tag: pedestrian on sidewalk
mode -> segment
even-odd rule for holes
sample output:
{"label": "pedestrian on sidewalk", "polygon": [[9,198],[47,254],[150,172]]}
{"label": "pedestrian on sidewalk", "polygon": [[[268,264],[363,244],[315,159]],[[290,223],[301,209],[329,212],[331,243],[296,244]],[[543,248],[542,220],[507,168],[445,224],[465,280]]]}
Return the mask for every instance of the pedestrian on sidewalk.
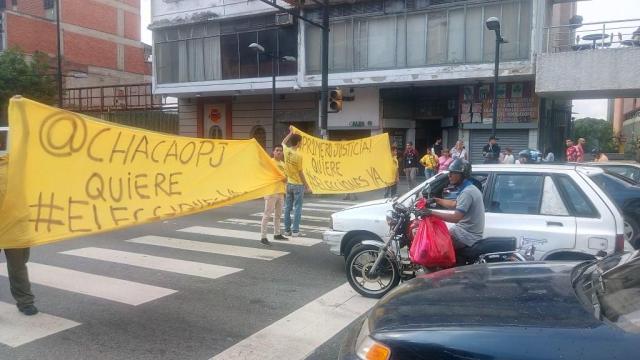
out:
{"label": "pedestrian on sidewalk", "polygon": [[433,147],[432,149],[432,153],[437,157],[439,158],[442,154],[442,150],[443,148],[442,143],[442,139],[441,137],[437,137]]}
{"label": "pedestrian on sidewalk", "polygon": [[510,147],[506,147],[504,157],[502,161],[503,164],[515,164],[515,157],[514,157],[512,149]]}
{"label": "pedestrian on sidewalk", "polygon": [[404,154],[404,170],[409,186],[409,190],[413,189],[416,184],[416,178],[418,167],[418,153],[414,147],[412,142],[407,142],[406,148]]}
{"label": "pedestrian on sidewalk", "polygon": [[468,154],[466,149],[464,145],[464,141],[460,140],[458,140],[455,145],[450,151],[451,157],[454,160],[460,158],[468,161]]}
{"label": "pedestrian on sidewalk", "polygon": [[442,152],[442,156],[439,157],[439,164],[438,173],[439,173],[448,169],[450,164],[454,161],[453,160],[450,156],[450,153],[448,149],[443,149]]}
{"label": "pedestrian on sidewalk", "polygon": [[608,156],[601,151],[600,148],[593,148],[591,152],[594,158],[594,162],[607,162],[609,161]]}
{"label": "pedestrian on sidewalk", "polygon": [[38,310],[34,304],[34,296],[31,290],[31,285],[29,280],[28,271],[26,264],[29,260],[30,248],[20,248],[18,249],[4,249],[5,255],[7,262],[7,270],[11,293],[16,302],[18,310],[25,315],[29,316],[37,314]]}
{"label": "pedestrian on sidewalk", "polygon": [[[284,157],[284,167],[287,180],[285,199],[284,224],[285,228],[285,235],[295,237],[299,236],[299,229],[302,213],[302,207],[304,194],[309,188],[303,173],[303,159],[302,155],[298,150],[302,140],[301,135],[293,133],[293,126],[290,126],[288,135],[284,138],[282,142]],[[290,215],[293,209],[293,223]],[[291,143],[290,147],[287,143]]]}
{"label": "pedestrian on sidewalk", "polygon": [[579,162],[584,162],[584,158],[585,152],[584,148],[586,143],[586,141],[583,137],[578,139],[578,143],[579,144],[575,145],[576,153],[576,161]]}
{"label": "pedestrian on sidewalk", "polygon": [[385,191],[384,198],[392,198],[396,196],[397,194],[397,187],[399,180],[399,163],[397,154],[397,150],[396,146],[391,147],[391,152],[393,163],[393,164],[395,171],[395,183],[392,185],[386,187]]}
{"label": "pedestrian on sidewalk", "polygon": [[427,151],[425,155],[420,159],[420,163],[424,166],[424,174],[426,179],[428,179],[435,175],[438,171],[438,158],[431,152],[431,148],[427,147]]}
{"label": "pedestrian on sidewalk", "polygon": [[485,164],[495,164],[499,163],[499,160],[501,151],[500,147],[497,143],[498,138],[494,136],[490,136],[488,144],[483,147],[483,155]]}
{"label": "pedestrian on sidewalk", "polygon": [[[271,245],[267,237],[267,228],[269,217],[273,215],[274,240],[289,240],[281,234],[281,228],[280,223],[284,201],[284,193],[276,193],[264,197],[265,201],[265,206],[261,223],[261,243],[267,246]],[[273,155],[273,160],[277,167],[284,173],[284,160],[283,145],[276,145],[273,150],[272,157]],[[286,179],[283,181],[286,183]]]}
{"label": "pedestrian on sidewalk", "polygon": [[576,162],[577,158],[576,147],[575,147],[572,139],[568,139],[565,141],[566,147],[566,151],[565,156],[566,154],[566,162]]}

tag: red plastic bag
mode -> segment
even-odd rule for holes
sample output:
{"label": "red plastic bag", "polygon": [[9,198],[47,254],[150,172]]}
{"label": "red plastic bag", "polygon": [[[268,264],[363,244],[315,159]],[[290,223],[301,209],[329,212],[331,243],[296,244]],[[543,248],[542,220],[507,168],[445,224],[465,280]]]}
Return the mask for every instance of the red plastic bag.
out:
{"label": "red plastic bag", "polygon": [[456,265],[456,259],[454,247],[446,224],[440,219],[433,216],[428,216],[422,220],[409,250],[409,256],[412,262],[429,268],[448,268]]}

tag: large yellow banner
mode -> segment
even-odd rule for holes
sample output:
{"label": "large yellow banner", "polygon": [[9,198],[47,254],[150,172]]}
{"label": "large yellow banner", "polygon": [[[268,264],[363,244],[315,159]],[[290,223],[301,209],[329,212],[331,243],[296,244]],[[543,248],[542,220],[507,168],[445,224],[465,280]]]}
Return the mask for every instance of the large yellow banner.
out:
{"label": "large yellow banner", "polygon": [[15,248],[39,245],[82,235],[91,234],[167,218],[190,214],[283,191],[285,178],[256,140],[215,140],[168,135],[117,125],[79,114],[60,110],[16,96],[9,105],[10,143],[8,162],[0,158],[0,248]]}
{"label": "large yellow banner", "polygon": [[354,193],[374,190],[395,184],[396,174],[396,169],[391,155],[389,139],[386,133],[356,140],[344,141],[334,141],[319,139],[294,128],[294,132],[302,135],[302,142],[299,150],[303,155],[303,172],[309,186],[314,194]]}

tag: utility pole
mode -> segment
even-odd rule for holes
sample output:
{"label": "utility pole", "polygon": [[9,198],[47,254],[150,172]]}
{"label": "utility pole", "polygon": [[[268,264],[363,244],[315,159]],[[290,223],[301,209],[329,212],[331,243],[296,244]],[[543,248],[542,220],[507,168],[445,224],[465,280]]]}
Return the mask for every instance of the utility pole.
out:
{"label": "utility pole", "polygon": [[61,108],[63,107],[63,95],[62,72],[61,45],[61,39],[60,8],[60,0],[55,0],[56,21],[57,47],[57,73],[56,71],[58,94],[58,107]]}

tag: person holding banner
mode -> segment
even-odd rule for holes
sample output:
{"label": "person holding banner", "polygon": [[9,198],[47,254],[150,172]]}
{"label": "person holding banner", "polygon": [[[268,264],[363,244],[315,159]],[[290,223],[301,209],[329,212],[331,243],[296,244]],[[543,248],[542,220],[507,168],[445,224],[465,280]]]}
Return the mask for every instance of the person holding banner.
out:
{"label": "person holding banner", "polygon": [[25,315],[29,316],[37,314],[38,310],[34,304],[34,296],[31,290],[31,286],[28,275],[28,270],[26,264],[29,258],[30,250],[29,248],[20,248],[18,249],[4,249],[5,255],[7,262],[7,270],[10,286],[11,293],[16,302],[19,311]]}
{"label": "person holding banner", "polygon": [[[302,206],[304,194],[309,188],[303,173],[303,159],[302,155],[299,151],[302,139],[301,135],[293,133],[293,126],[290,126],[288,135],[284,138],[282,142],[284,157],[284,172],[287,177],[285,200],[284,222],[285,228],[285,235],[295,237],[299,236],[299,227],[301,219]],[[292,223],[291,214],[292,209],[294,213]],[[287,146],[288,142],[292,146]]]}
{"label": "person holding banner", "polygon": [[[265,207],[262,218],[261,225],[261,244],[268,246],[272,246],[267,237],[267,228],[269,217],[273,215],[274,236],[274,240],[289,240],[281,234],[280,220],[282,212],[284,197],[284,193],[279,193],[265,196]],[[284,173],[284,164],[283,145],[276,145],[273,150],[273,160],[278,168]]]}

